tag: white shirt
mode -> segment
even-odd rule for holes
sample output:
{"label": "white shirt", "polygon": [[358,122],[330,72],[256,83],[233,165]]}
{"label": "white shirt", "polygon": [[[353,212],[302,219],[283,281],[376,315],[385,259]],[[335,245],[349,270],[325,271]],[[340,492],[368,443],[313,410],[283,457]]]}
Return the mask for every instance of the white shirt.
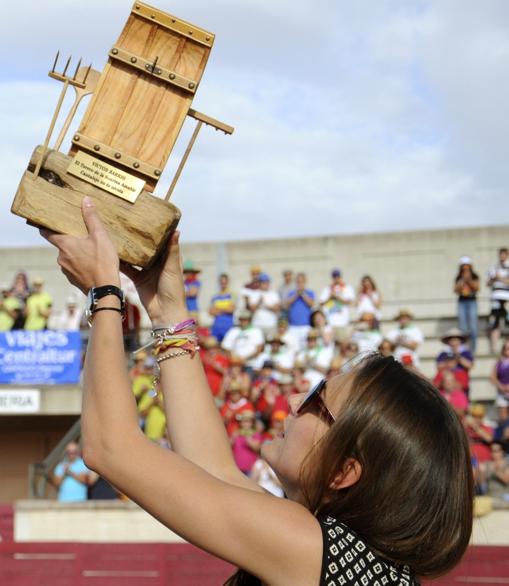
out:
{"label": "white shirt", "polygon": [[376,307],[375,302],[378,303],[380,299],[379,291],[372,291],[370,295],[363,293],[359,295],[357,302],[357,314],[359,318],[363,313],[370,313],[374,314],[377,319],[381,319],[381,311]]}
{"label": "white shirt", "polygon": [[366,352],[372,352],[377,351],[379,346],[383,339],[383,337],[380,331],[374,330],[356,330],[352,335],[351,340],[356,342],[359,348],[359,353]]}
{"label": "white shirt", "polygon": [[284,346],[276,353],[271,353],[269,344],[269,348],[262,353],[259,362],[272,361],[274,364],[275,368],[273,372],[273,378],[279,382],[283,374],[276,369],[279,368],[286,370],[290,370],[294,367],[295,359],[295,354],[292,349],[288,349]]}
{"label": "white shirt", "polygon": [[50,318],[50,323],[51,329],[59,330],[72,331],[80,330],[80,326],[82,317],[82,309],[77,308],[72,315],[71,315],[67,309],[63,311],[58,315],[54,317]]}
{"label": "white shirt", "polygon": [[[261,330],[250,325],[246,329],[242,330],[238,325],[230,329],[225,336],[222,342],[222,347],[233,355],[244,358],[254,353],[258,347],[264,345],[264,337]],[[256,357],[247,361],[246,365],[254,367],[258,361]]]}
{"label": "white shirt", "polygon": [[276,329],[278,314],[268,308],[280,304],[280,298],[278,292],[271,290],[261,290],[248,290],[248,298],[250,306],[256,305],[261,301],[260,306],[254,312],[252,318],[252,326],[264,329]]}
{"label": "white shirt", "polygon": [[404,328],[399,327],[392,330],[385,337],[396,345],[394,356],[397,360],[402,361],[403,356],[411,356],[413,364],[417,366],[419,362],[418,353],[418,348],[414,351],[401,345],[396,344],[400,338],[405,339],[410,342],[416,342],[419,346],[425,340],[420,328],[411,325]]}
{"label": "white shirt", "polygon": [[509,285],[498,280],[496,280],[497,278],[509,279],[509,263],[506,262],[503,266],[499,263],[489,268],[488,275],[488,279],[495,279],[491,286],[491,291],[490,298],[493,300],[509,300]]}
{"label": "white shirt", "polygon": [[313,367],[317,367],[321,369],[328,370],[332,362],[333,356],[333,348],[330,346],[318,346],[314,348],[307,348],[298,354],[297,360],[305,364],[306,370],[304,375],[310,382],[311,388],[318,383],[327,375]]}
{"label": "white shirt", "polygon": [[323,289],[320,296],[320,301],[329,323],[333,327],[344,327],[348,325],[350,321],[349,305],[346,304],[337,299],[331,299],[331,289],[333,288],[334,292],[346,301],[353,301],[355,298],[355,293],[353,288],[349,285],[345,284],[346,285],[337,285],[329,286]]}

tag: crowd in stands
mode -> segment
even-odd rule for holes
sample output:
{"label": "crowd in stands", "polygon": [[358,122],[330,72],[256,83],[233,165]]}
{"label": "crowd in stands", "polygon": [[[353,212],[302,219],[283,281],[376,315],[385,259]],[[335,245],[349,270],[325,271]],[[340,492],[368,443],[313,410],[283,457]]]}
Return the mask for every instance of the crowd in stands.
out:
{"label": "crowd in stands", "polygon": [[[280,287],[275,286],[271,277],[258,266],[252,266],[249,281],[237,293],[231,290],[228,274],[219,274],[217,292],[206,306],[212,325],[198,328],[201,357],[211,390],[231,441],[234,457],[240,469],[275,494],[281,495],[281,488],[274,474],[259,457],[261,445],[284,431],[284,421],[289,412],[288,396],[305,392],[321,380],[352,368],[359,356],[375,351],[392,356],[407,367],[420,370],[420,350],[425,338],[410,310],[401,308],[393,317],[394,322],[383,335],[380,326],[384,313],[383,297],[372,277],[365,274],[356,288],[346,280],[340,269],[332,269],[329,280],[318,293],[310,289],[304,272],[283,271]],[[492,494],[509,500],[509,341],[502,340],[503,327],[509,326],[509,258],[507,249],[502,248],[496,265],[489,268],[486,283],[490,290],[489,338],[491,351],[496,357],[490,378],[498,394],[494,406],[470,402],[471,376],[477,348],[477,297],[481,283],[470,258],[462,256],[452,289],[458,300],[458,327],[448,330],[442,337],[443,348],[436,357],[435,385],[464,423],[470,444],[478,494]],[[0,331],[16,328],[43,329],[51,318],[52,302],[41,279],[34,279],[30,285],[25,274],[20,271],[10,287],[2,287],[0,306]],[[142,349],[131,358],[130,373],[141,425],[148,437],[164,447],[169,447],[162,393],[154,382],[154,359]],[[198,320],[202,307],[200,270],[188,261],[183,265],[188,311]],[[51,325],[65,329],[78,329],[82,316],[73,299],[68,299],[66,310]],[[130,352],[139,346],[139,310],[132,301],[131,324],[125,329],[126,347]],[[57,487],[62,488],[60,477],[68,478],[74,467],[65,461],[55,472]],[[76,472],[70,475],[73,481],[89,486],[92,479],[75,464]]]}

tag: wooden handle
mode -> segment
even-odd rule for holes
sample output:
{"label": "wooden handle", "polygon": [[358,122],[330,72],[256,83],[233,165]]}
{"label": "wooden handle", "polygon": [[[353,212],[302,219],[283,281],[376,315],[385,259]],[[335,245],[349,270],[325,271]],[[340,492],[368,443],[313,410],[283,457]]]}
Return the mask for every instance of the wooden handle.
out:
{"label": "wooden handle", "polygon": [[177,182],[182,172],[184,166],[188,158],[195,141],[202,126],[203,122],[200,120],[197,124],[180,163],[178,167],[169,189],[164,199],[168,202],[171,196]]}

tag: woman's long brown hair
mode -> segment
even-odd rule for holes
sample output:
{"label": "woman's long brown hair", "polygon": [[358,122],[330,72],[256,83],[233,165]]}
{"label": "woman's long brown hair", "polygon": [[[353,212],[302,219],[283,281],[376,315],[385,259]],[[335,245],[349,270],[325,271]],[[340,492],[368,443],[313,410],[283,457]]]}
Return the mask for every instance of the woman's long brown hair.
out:
{"label": "woman's long brown hair", "polygon": [[[392,358],[374,355],[365,359],[356,369],[349,396],[331,429],[307,456],[301,471],[301,484],[308,508],[317,518],[329,515],[353,529],[378,555],[395,564],[408,565],[416,576],[436,577],[452,569],[461,559],[469,543],[472,527],[473,503],[473,480],[468,442],[459,419],[431,383],[418,374],[404,367]],[[361,479],[354,485],[342,490],[330,489],[334,479],[350,458],[358,459],[362,467]],[[258,579],[241,570],[227,582],[228,586],[244,586],[260,584]]]}

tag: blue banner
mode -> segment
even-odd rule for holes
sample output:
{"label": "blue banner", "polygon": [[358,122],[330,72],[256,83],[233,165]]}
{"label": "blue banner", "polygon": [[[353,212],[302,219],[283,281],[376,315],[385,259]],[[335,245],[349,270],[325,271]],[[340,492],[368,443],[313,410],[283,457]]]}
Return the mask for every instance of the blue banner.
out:
{"label": "blue banner", "polygon": [[75,384],[79,382],[80,376],[81,352],[81,340],[79,331],[54,331],[48,330],[38,331],[16,330],[0,333],[0,384]]}

